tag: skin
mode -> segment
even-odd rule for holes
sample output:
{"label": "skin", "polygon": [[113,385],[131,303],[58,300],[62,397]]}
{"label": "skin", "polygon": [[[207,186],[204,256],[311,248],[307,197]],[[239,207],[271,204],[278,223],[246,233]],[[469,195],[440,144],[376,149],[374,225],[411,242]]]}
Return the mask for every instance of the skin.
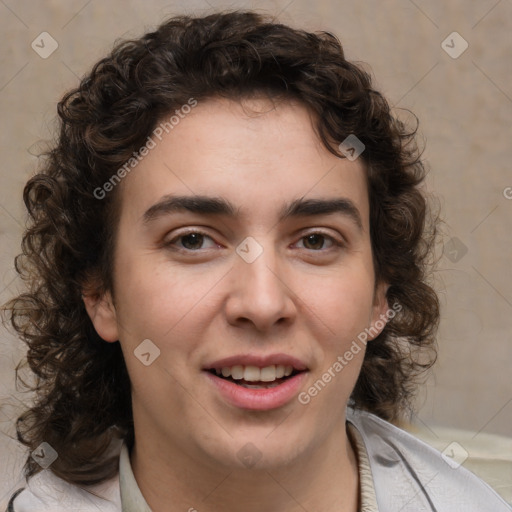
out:
{"label": "skin", "polygon": [[[308,389],[349,347],[358,334],[373,324],[388,308],[384,285],[375,286],[369,230],[369,207],[364,166],[360,159],[353,161],[335,157],[324,148],[315,133],[310,112],[301,104],[255,98],[238,102],[218,98],[199,103],[139,164],[121,183],[121,212],[116,241],[114,291],[101,297],[87,296],[83,299],[98,334],[108,342],[120,341],[131,380],[135,435],[131,464],[142,494],[154,512],[186,510],[236,512],[242,504],[245,512],[356,511],[358,506],[357,460],[346,433],[345,408],[363,362],[363,350],[306,406],[295,399],[275,410],[253,411],[237,408],[225,402],[200,369],[218,358],[244,353],[266,354],[283,352],[301,359],[310,369],[301,392]],[[236,217],[203,215],[187,212],[166,214],[144,223],[144,213],[167,194],[219,196],[240,208]],[[349,198],[360,213],[362,228],[344,213],[277,220],[283,205],[300,198]],[[252,263],[247,263],[234,250],[249,235],[263,247],[263,253]],[[143,339],[150,339],[160,350],[160,357],[146,367],[133,354]],[[253,468],[246,467],[236,453],[250,441],[262,456]],[[207,234],[202,240],[179,238],[188,228]],[[320,231],[326,238],[306,238]],[[329,237],[343,243],[339,247]]]}

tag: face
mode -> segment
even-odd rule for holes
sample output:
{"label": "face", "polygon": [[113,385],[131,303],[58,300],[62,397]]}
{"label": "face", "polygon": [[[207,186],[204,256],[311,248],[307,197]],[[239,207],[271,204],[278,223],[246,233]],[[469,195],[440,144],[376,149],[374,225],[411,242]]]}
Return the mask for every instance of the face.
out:
{"label": "face", "polygon": [[[120,341],[131,380],[136,443],[157,443],[169,453],[185,453],[204,462],[232,467],[243,465],[239,450],[250,441],[263,455],[263,462],[269,468],[308,454],[344,425],[345,408],[360,371],[365,350],[360,350],[337,372],[332,367],[347,352],[358,335],[380,318],[387,308],[383,286],[375,286],[369,230],[369,206],[364,167],[360,159],[351,161],[334,156],[321,145],[313,129],[311,116],[305,107],[289,102],[272,104],[264,99],[246,100],[242,103],[219,99],[197,104],[141,161],[121,183],[121,212],[116,241],[113,297],[107,293],[101,300],[86,299],[86,306],[98,333],[108,342]],[[326,372],[332,377],[313,393],[307,392]]]}

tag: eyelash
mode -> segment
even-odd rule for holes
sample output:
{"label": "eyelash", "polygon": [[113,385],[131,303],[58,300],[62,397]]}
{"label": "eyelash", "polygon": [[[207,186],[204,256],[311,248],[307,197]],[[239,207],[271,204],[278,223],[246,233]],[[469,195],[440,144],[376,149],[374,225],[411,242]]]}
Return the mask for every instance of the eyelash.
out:
{"label": "eyelash", "polygon": [[[174,243],[180,239],[193,234],[197,234],[210,239],[213,241],[213,238],[208,234],[198,229],[194,229],[180,234],[176,236],[168,242],[164,242],[164,246],[176,251],[186,253],[198,253],[202,251],[202,249],[193,250],[191,249],[173,247]],[[332,244],[331,248],[325,249],[318,249],[320,250],[311,249],[310,251],[317,253],[327,252],[331,250],[335,247],[341,248],[345,247],[345,243],[322,231],[314,231],[306,234],[302,236],[299,240],[302,240],[312,235],[319,235],[326,239],[330,240]]]}

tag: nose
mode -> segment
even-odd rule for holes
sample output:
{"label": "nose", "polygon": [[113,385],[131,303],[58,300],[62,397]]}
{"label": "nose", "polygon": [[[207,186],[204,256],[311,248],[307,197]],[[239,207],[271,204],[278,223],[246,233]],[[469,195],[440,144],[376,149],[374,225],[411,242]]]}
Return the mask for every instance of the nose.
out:
{"label": "nose", "polygon": [[231,288],[226,304],[226,313],[228,321],[231,325],[240,326],[251,323],[256,330],[263,332],[271,330],[274,326],[292,323],[296,316],[297,310],[294,300],[293,285],[289,273],[284,272],[284,265],[276,258],[275,251],[270,248],[270,244],[265,244],[262,252],[254,261],[249,262],[238,256],[231,273]]}

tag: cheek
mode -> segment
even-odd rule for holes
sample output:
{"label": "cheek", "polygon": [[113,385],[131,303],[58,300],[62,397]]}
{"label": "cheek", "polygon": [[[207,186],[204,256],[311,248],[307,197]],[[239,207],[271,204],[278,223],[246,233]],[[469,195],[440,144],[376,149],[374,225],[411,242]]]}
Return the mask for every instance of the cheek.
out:
{"label": "cheek", "polygon": [[[302,396],[303,403],[309,401],[314,402],[313,407],[323,411],[325,421],[334,420],[346,404],[359,375],[365,352],[366,345],[357,338],[370,325],[374,290],[370,274],[352,272],[349,276],[330,279],[325,285],[321,293],[315,294],[316,308],[322,323],[328,327],[328,335],[318,340],[321,347],[319,358],[319,366],[315,370],[312,380]],[[325,408],[329,409],[330,413],[325,413]]]}
{"label": "cheek", "polygon": [[131,324],[139,335],[146,335],[146,330],[156,336],[161,336],[174,327],[182,318],[186,317],[205,296],[218,280],[217,275],[202,271],[195,271],[190,267],[186,269],[172,264],[164,258],[147,257],[141,254],[138,258],[136,254],[119,258],[118,294],[119,298],[119,315],[126,324]]}
{"label": "cheek", "polygon": [[317,314],[322,323],[328,328],[331,335],[332,343],[339,345],[340,342],[350,340],[370,325],[373,301],[374,287],[371,275],[365,275],[365,272],[358,273],[354,271],[345,275],[341,273],[323,281],[320,287],[315,288],[315,292],[304,290],[308,297],[308,301],[312,306],[313,311]]}
{"label": "cheek", "polygon": [[[119,258],[120,277],[118,289],[119,303],[117,309],[120,338],[131,379],[139,385],[139,393],[144,394],[146,389],[151,396],[152,388],[168,393],[168,386],[182,387],[176,382],[183,383],[190,379],[189,370],[191,360],[195,360],[196,354],[204,340],[209,325],[218,305],[212,303],[215,299],[215,292],[222,283],[222,273],[215,270],[208,272],[190,267],[186,269],[170,264],[168,260],[159,262],[154,258],[146,258],[142,256],[137,261],[135,257]],[[159,357],[148,367],[144,366],[135,356],[139,346],[146,338],[153,342],[159,351]]]}

